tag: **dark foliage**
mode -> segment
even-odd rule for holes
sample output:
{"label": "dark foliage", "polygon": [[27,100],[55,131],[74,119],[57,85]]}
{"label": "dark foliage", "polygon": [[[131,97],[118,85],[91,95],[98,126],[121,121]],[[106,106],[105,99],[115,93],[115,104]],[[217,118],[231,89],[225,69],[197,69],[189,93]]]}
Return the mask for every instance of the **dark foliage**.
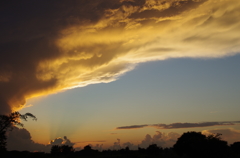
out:
{"label": "dark foliage", "polygon": [[57,145],[53,145],[51,149],[51,154],[54,155],[68,155],[74,152],[74,150],[72,146],[64,145],[59,146]]}
{"label": "dark foliage", "polygon": [[53,145],[51,149],[51,154],[53,155],[57,155],[61,153],[60,148],[61,147],[57,145]]}
{"label": "dark foliage", "polygon": [[173,147],[177,154],[181,156],[186,155],[190,155],[190,156],[194,155],[198,155],[202,153],[203,151],[204,142],[206,138],[206,136],[201,134],[200,132],[189,132],[185,133],[181,136]]}
{"label": "dark foliage", "polygon": [[153,145],[149,145],[146,150],[147,152],[147,154],[152,155],[160,155],[162,153],[163,149],[162,148],[157,146],[157,144],[151,144]]}
{"label": "dark foliage", "polygon": [[234,143],[230,145],[231,150],[240,157],[240,142],[234,142]]}
{"label": "dark foliage", "polygon": [[90,145],[86,145],[88,146],[85,146],[83,150],[76,152],[77,155],[82,156],[90,156],[94,157],[94,156],[98,155],[99,151],[97,150],[93,150],[91,146]]}
{"label": "dark foliage", "polygon": [[181,136],[173,147],[175,151],[179,156],[194,157],[203,157],[207,158],[214,157],[223,158],[227,157],[230,153],[229,152],[229,148],[226,141],[221,140],[220,135],[220,134],[211,135],[207,136],[204,135],[199,132],[188,132],[186,133],[185,133]]}
{"label": "dark foliage", "polygon": [[13,125],[23,126],[23,125],[20,121],[21,119],[25,121],[27,121],[28,117],[30,117],[34,120],[37,120],[37,118],[33,115],[30,113],[23,114],[23,115],[18,112],[13,112],[8,115],[0,115],[0,132],[5,131],[10,127]]}
{"label": "dark foliage", "polygon": [[27,113],[23,115],[18,112],[13,112],[8,115],[0,115],[0,152],[2,152],[6,151],[6,142],[7,136],[6,138],[6,133],[9,128],[10,130],[13,125],[23,126],[23,125],[20,121],[21,119],[25,121],[27,121],[27,118],[30,117],[34,120],[37,120],[37,118],[33,115],[31,113]]}
{"label": "dark foliage", "polygon": [[6,131],[2,131],[0,134],[0,152],[5,152],[6,150]]}

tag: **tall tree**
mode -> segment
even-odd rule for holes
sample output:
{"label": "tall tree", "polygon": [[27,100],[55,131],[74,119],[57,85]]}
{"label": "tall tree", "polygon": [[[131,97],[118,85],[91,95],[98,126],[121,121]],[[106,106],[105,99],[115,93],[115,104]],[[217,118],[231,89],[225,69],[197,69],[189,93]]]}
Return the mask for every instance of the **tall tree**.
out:
{"label": "tall tree", "polygon": [[32,114],[31,113],[21,114],[18,112],[13,112],[8,115],[0,115],[0,151],[6,151],[6,142],[7,136],[6,138],[6,133],[9,128],[10,130],[12,126],[17,125],[23,127],[23,123],[21,123],[21,120],[27,121],[27,120],[29,117],[33,119],[33,120],[37,120],[37,118]]}

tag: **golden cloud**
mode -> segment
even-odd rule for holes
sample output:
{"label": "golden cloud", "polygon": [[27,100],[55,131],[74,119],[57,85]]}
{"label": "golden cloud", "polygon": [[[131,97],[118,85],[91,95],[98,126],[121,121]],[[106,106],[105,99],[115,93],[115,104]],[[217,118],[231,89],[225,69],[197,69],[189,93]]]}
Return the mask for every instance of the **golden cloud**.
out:
{"label": "golden cloud", "polygon": [[[10,88],[6,94],[2,92],[0,98],[3,104],[2,108],[12,106],[4,111],[8,111],[13,108],[21,108],[26,99],[77,87],[85,86],[93,83],[110,82],[115,80],[121,75],[128,71],[132,70],[136,64],[156,60],[164,60],[170,58],[216,58],[233,55],[240,52],[240,42],[239,38],[240,22],[240,1],[236,0],[223,0],[219,1],[211,0],[172,0],[168,1],[158,0],[147,0],[135,1],[131,0],[100,1],[84,1],[71,3],[64,5],[60,2],[52,4],[54,9],[44,9],[52,15],[48,17],[41,15],[36,23],[35,17],[29,17],[33,21],[24,19],[28,25],[20,24],[18,29],[12,29],[18,34],[10,36],[4,40],[0,39],[2,45],[4,46],[2,52],[15,55],[14,59],[4,55],[1,61],[5,60],[9,63],[4,62],[0,65],[9,67],[7,72],[6,69],[0,71],[0,78],[1,88],[5,89]],[[23,31],[27,32],[26,36],[21,35]],[[22,62],[18,61],[17,58],[24,58]],[[42,23],[37,25],[42,18]],[[8,27],[2,29],[8,30]],[[36,28],[32,28],[33,24]]]}

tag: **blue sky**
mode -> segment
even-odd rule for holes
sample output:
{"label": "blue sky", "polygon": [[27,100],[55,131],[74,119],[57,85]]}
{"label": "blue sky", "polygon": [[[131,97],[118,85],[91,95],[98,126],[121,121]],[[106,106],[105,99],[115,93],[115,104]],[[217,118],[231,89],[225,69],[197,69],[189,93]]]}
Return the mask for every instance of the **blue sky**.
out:
{"label": "blue sky", "polygon": [[[38,122],[29,122],[33,128],[39,127],[39,122],[44,122],[44,126],[50,126],[50,139],[61,136],[66,135],[71,138],[72,135],[81,131],[93,131],[97,133],[103,130],[103,134],[118,132],[112,129],[120,126],[124,126],[162,123],[167,124],[179,122],[182,123],[188,122],[189,123],[231,121],[238,121],[240,108],[239,103],[240,86],[239,82],[240,76],[240,55],[214,59],[192,59],[188,58],[149,62],[137,65],[135,69],[121,76],[115,82],[95,84],[62,92],[37,99],[29,100],[27,104],[33,104],[34,106],[21,110],[22,114],[29,111],[37,116],[41,116],[44,112],[44,117],[40,117]],[[174,131],[181,133],[190,129],[179,129]],[[239,126],[232,126],[236,129],[240,130]],[[97,139],[106,139],[104,135]],[[148,131],[143,131],[139,133],[149,132],[150,128]],[[157,129],[151,129],[152,133]],[[203,130],[196,128],[192,130]]]}

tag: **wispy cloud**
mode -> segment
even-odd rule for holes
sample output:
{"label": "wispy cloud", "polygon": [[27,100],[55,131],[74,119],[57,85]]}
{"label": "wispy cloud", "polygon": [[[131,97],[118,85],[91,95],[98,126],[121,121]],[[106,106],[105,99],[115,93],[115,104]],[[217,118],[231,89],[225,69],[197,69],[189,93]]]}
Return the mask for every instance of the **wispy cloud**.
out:
{"label": "wispy cloud", "polygon": [[75,142],[76,144],[79,143],[103,143],[107,141],[104,140],[99,140],[95,141],[85,141]]}
{"label": "wispy cloud", "polygon": [[115,128],[118,130],[123,129],[137,129],[147,127],[153,127],[159,129],[169,129],[186,128],[192,128],[201,127],[218,126],[223,126],[232,125],[236,125],[240,124],[240,121],[227,121],[223,122],[209,122],[193,123],[180,123],[164,124],[157,124],[139,125],[123,126]]}
{"label": "wispy cloud", "polygon": [[115,129],[135,129],[147,127],[150,125],[132,125],[130,126],[124,126],[118,127]]}
{"label": "wispy cloud", "polygon": [[61,0],[52,2],[46,1],[39,1],[27,3],[15,0],[14,3],[4,2],[5,4],[1,6],[1,13],[0,60],[0,103],[1,113],[6,113],[12,110],[20,109],[24,106],[26,99],[58,92],[64,90],[84,86],[95,83],[110,82],[115,80],[124,73],[133,69],[136,64],[156,60],[164,60],[170,58],[180,58],[184,57],[201,58],[215,58],[228,56],[236,54],[240,52],[240,39],[239,35],[240,25],[240,1],[236,0],[215,1],[209,0],[141,0],[137,1],[115,0],[92,0],[70,1],[66,2]]}

